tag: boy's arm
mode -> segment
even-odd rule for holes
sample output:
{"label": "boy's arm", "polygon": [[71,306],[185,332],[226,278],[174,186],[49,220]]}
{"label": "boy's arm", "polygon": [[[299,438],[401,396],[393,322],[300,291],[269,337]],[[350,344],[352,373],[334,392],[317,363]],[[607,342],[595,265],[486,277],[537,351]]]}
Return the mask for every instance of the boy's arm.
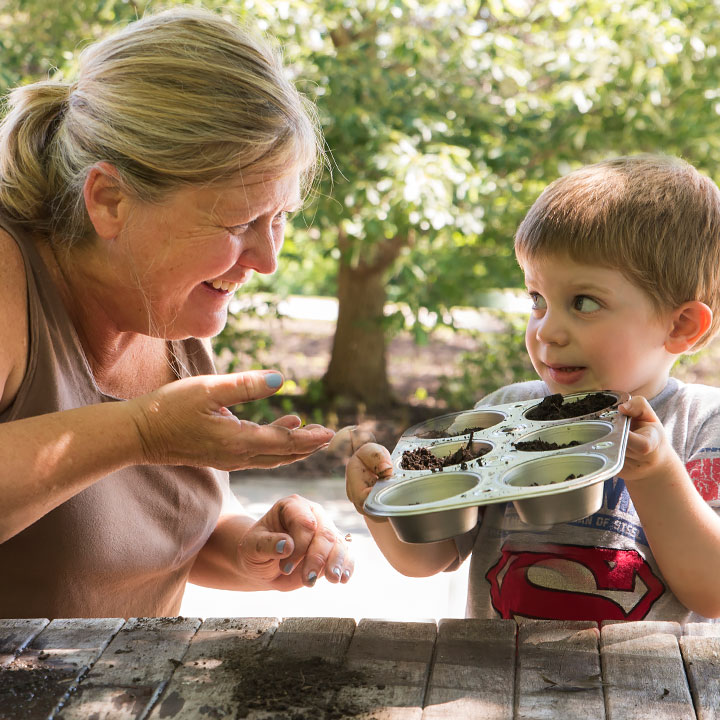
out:
{"label": "boy's arm", "polygon": [[377,443],[366,443],[359,448],[350,459],[346,468],[346,486],[348,497],[365,519],[366,524],[379,548],[390,564],[402,574],[412,577],[426,577],[443,571],[458,559],[458,551],[453,539],[432,543],[413,544],[401,542],[387,519],[370,517],[363,511],[363,504],[375,483],[382,477],[387,477],[392,471],[391,459],[387,449]]}
{"label": "boy's arm", "polygon": [[633,419],[622,474],[661,572],[676,596],[686,607],[706,617],[720,617],[720,574],[708,570],[720,566],[720,519],[698,493],[682,461],[670,444],[659,420],[645,398],[636,396],[619,408]]}

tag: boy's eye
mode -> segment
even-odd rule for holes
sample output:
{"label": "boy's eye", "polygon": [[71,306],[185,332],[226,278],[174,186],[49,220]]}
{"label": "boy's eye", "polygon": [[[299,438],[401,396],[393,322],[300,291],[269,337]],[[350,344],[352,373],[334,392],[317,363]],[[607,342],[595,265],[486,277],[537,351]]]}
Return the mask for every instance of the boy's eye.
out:
{"label": "boy's eye", "polygon": [[588,296],[578,295],[573,299],[573,308],[582,313],[590,313],[600,309],[601,307],[597,301]]}
{"label": "boy's eye", "polygon": [[546,309],[546,304],[545,300],[541,295],[537,293],[531,292],[529,294],[532,301],[532,310],[542,310]]}

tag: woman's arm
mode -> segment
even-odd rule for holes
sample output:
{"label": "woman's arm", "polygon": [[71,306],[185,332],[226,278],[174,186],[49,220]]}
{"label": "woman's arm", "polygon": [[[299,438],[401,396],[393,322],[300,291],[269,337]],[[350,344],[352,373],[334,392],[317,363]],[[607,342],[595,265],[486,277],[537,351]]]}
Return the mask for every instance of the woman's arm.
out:
{"label": "woman's arm", "polygon": [[133,400],[105,403],[0,424],[0,541],[6,540],[27,527],[52,509],[112,471],[131,465],[146,464],[205,466],[226,470],[279,466],[305,457],[332,439],[333,432],[319,425],[298,426],[298,418],[288,417],[263,426],[237,419],[226,407],[265,397],[277,391],[265,382],[266,371],[253,371],[220,376],[200,376],[178,380]]}

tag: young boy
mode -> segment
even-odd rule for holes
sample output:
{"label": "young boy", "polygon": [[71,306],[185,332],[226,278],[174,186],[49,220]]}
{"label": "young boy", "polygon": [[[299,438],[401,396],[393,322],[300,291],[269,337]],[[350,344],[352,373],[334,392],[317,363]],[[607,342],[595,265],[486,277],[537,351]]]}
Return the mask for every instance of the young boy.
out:
{"label": "young boy", "polygon": [[[588,390],[626,390],[632,398],[619,409],[632,418],[625,463],[620,475],[605,482],[603,506],[594,516],[542,530],[523,524],[510,502],[481,507],[479,525],[463,536],[431,544],[407,544],[399,541],[388,521],[365,516],[368,527],[388,561],[403,574],[420,577],[455,569],[471,553],[467,616],[483,617],[603,620],[607,619],[700,621],[720,616],[720,467],[720,389],[684,383],[668,376],[680,354],[703,347],[716,334],[720,320],[720,189],[683,161],[665,157],[637,156],[611,160],[581,169],[552,183],[536,201],[517,231],[515,249],[533,305],[526,332],[526,345],[540,380],[509,385],[482,399],[476,407]],[[347,465],[347,494],[359,512],[374,482],[391,471],[390,456],[380,445],[362,444]]]}

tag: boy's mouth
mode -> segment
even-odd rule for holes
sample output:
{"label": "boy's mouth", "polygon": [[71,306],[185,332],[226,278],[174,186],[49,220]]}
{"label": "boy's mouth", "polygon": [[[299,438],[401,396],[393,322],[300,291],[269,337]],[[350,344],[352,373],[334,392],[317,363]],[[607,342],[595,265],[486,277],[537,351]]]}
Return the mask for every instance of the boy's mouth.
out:
{"label": "boy's mouth", "polygon": [[580,380],[584,374],[586,367],[582,366],[548,365],[546,365],[551,376],[554,381],[564,384],[572,384]]}

